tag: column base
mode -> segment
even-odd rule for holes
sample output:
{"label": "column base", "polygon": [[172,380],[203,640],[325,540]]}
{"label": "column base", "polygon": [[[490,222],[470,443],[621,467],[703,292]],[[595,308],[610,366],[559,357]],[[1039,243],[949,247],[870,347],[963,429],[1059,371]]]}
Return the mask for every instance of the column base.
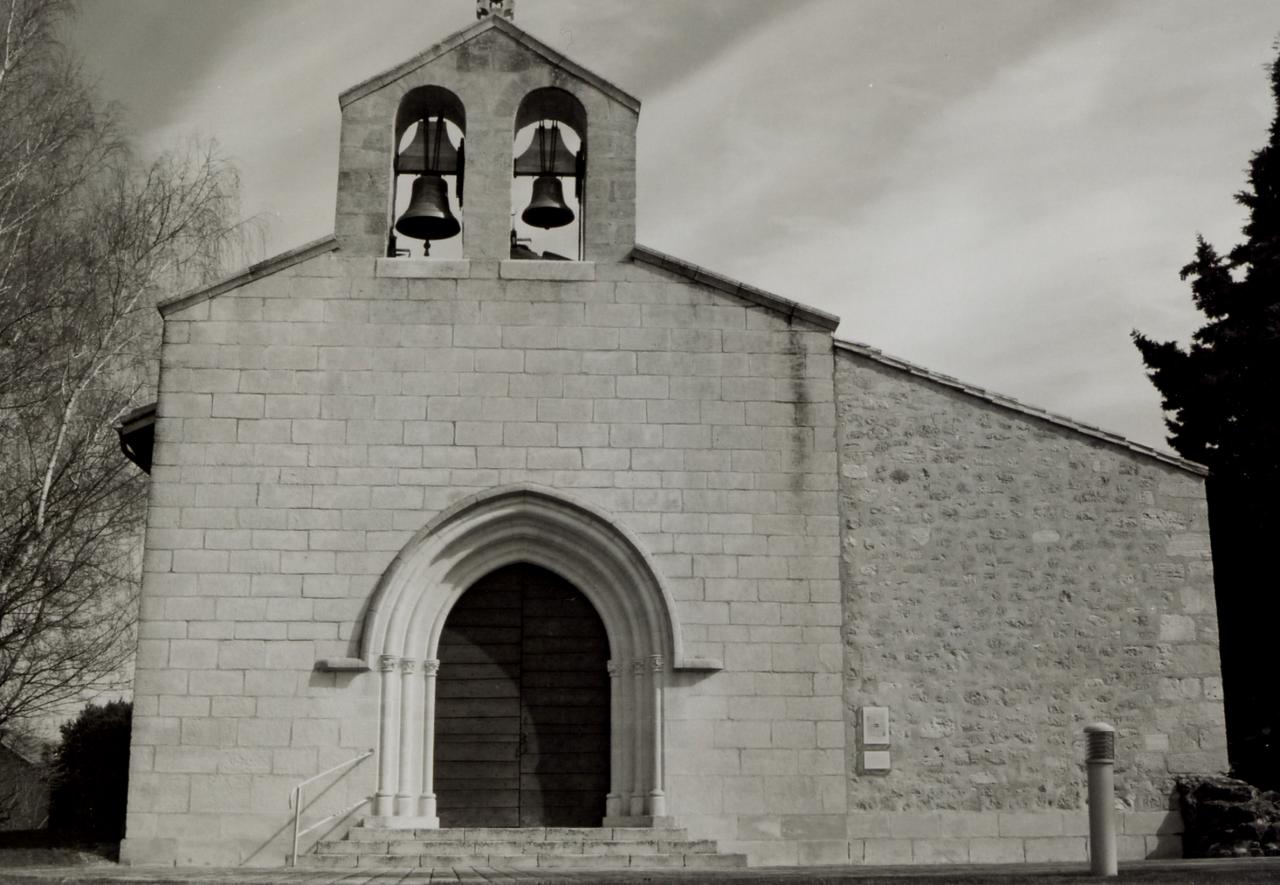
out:
{"label": "column base", "polygon": [[618,815],[616,816],[606,816],[601,823],[605,827],[634,828],[675,828],[677,825],[673,816],[636,815]]}
{"label": "column base", "polygon": [[368,828],[391,829],[439,829],[440,825],[438,816],[410,815],[372,815],[363,819],[363,825]]}

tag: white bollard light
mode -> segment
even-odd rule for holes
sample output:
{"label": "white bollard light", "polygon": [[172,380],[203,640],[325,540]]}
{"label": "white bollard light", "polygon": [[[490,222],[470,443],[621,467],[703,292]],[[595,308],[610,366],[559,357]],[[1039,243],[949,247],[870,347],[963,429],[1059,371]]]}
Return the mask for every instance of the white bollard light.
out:
{"label": "white bollard light", "polygon": [[1085,727],[1088,780],[1088,799],[1091,873],[1096,876],[1116,876],[1118,871],[1114,816],[1114,787],[1115,729],[1106,723],[1095,723]]}

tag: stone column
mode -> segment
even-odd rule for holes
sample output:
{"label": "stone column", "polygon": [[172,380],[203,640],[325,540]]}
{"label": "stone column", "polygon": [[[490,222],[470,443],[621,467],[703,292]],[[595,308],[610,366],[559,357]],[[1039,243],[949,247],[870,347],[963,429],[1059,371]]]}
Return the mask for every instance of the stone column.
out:
{"label": "stone column", "polygon": [[423,698],[422,662],[416,659],[404,658],[399,661],[401,680],[401,703],[398,787],[395,804],[395,815],[405,817],[416,816],[418,812],[420,777],[419,764],[422,757],[420,745],[422,734],[421,710]]}
{"label": "stone column", "polygon": [[436,729],[436,681],[440,663],[438,659],[429,659],[422,662],[425,680],[424,691],[424,709],[422,715],[423,734],[422,751],[422,771],[421,814],[425,819],[422,824],[426,828],[439,828],[436,798],[434,791],[434,741]]}
{"label": "stone column", "polygon": [[652,787],[649,793],[649,813],[656,817],[666,815],[663,769],[663,711],[664,661],[662,655],[650,655],[647,662],[651,686],[652,718],[652,727],[651,731],[653,742],[650,774]]}
{"label": "stone column", "polygon": [[398,657],[391,655],[381,655],[378,660],[380,687],[380,709],[378,757],[378,780],[374,803],[374,815],[379,816],[391,816],[393,812],[393,803],[396,786],[396,768],[398,759],[399,695],[400,682],[397,671]]}
{"label": "stone column", "polygon": [[622,742],[625,737],[625,730],[622,718],[623,713],[620,692],[620,681],[621,668],[615,661],[609,660],[606,665],[609,674],[610,698],[610,790],[606,798],[606,817],[612,818],[623,814],[622,766],[623,756]]}
{"label": "stone column", "polygon": [[615,675],[610,679],[619,699],[620,730],[617,735],[619,795],[617,815],[624,817],[630,815],[630,798],[635,794],[633,749],[636,726],[636,716],[635,701],[631,688],[631,680],[628,676],[628,668],[626,662],[614,662]]}
{"label": "stone column", "polygon": [[646,813],[645,766],[645,736],[648,717],[645,713],[646,701],[643,688],[646,669],[645,659],[638,659],[632,662],[632,672],[633,682],[632,701],[633,715],[632,719],[633,765],[632,792],[630,798],[630,815],[641,816]]}

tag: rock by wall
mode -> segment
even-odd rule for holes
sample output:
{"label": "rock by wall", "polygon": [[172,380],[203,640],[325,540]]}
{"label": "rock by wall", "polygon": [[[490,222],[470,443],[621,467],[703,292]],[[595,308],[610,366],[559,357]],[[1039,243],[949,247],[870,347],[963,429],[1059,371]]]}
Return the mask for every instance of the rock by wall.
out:
{"label": "rock by wall", "polygon": [[[1117,796],[1127,810],[1160,811],[1170,808],[1174,774],[1226,768],[1216,623],[1203,480],[1191,472],[969,395],[854,352],[837,352],[846,656],[845,675],[849,808],[855,810],[1051,811],[1080,809],[1085,801],[1082,726],[1094,720],[1108,720],[1118,728]],[[890,708],[892,769],[886,773],[861,773],[857,712],[867,704]]]}

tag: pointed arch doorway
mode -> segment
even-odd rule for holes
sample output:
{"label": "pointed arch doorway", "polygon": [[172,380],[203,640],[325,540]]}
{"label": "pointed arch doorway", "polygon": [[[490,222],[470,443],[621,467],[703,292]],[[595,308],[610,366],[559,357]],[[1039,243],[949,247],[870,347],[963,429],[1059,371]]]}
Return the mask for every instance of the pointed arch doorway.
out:
{"label": "pointed arch doorway", "polygon": [[592,827],[601,825],[609,783],[609,711],[608,639],[603,623],[585,596],[556,573],[529,563],[512,563],[486,575],[463,594],[446,618],[438,650],[440,668],[436,688],[435,786],[441,827]]}
{"label": "pointed arch doorway", "polygon": [[362,658],[377,674],[379,720],[377,781],[372,819],[378,826],[424,828],[440,827],[436,764],[441,643],[450,614],[463,595],[486,575],[521,562],[554,573],[583,595],[603,624],[608,643],[609,759],[603,826],[649,826],[668,819],[664,781],[665,692],[672,670],[719,670],[719,662],[685,657],[672,599],[636,538],[605,512],[554,491],[529,484],[490,490],[459,502],[434,518],[403,548],[381,579],[366,614],[361,635]]}

